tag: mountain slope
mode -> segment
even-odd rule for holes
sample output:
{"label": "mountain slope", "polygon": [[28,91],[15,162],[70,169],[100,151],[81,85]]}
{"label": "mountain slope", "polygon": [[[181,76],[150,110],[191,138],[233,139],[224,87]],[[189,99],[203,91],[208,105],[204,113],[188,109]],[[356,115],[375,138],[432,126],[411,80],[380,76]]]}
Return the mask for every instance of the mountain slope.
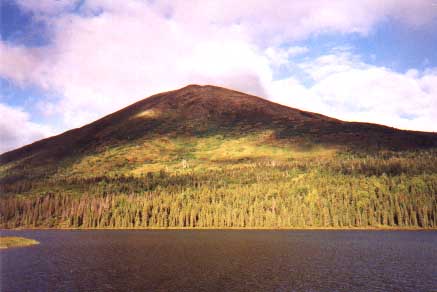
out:
{"label": "mountain slope", "polygon": [[282,139],[293,139],[297,142],[302,141],[365,148],[408,149],[415,148],[432,147],[437,145],[437,135],[431,133],[403,131],[381,125],[345,122],[318,114],[298,110],[270,102],[264,99],[228,89],[212,86],[191,85],[178,90],[154,95],[88,125],[67,132],[0,155],[1,164],[29,157],[35,160],[42,158],[63,158],[75,153],[98,149],[102,146],[121,143],[155,134],[169,134],[185,136],[201,136],[217,134],[237,135],[255,131],[271,130],[275,132],[275,137]]}
{"label": "mountain slope", "polygon": [[0,227],[125,228],[179,227],[186,228],[209,227],[218,228],[243,227],[262,228],[327,227],[412,227],[437,228],[437,134],[399,130],[385,126],[362,123],[351,123],[273,103],[261,98],[219,87],[191,85],[181,89],[152,96],[85,126],[0,155]]}

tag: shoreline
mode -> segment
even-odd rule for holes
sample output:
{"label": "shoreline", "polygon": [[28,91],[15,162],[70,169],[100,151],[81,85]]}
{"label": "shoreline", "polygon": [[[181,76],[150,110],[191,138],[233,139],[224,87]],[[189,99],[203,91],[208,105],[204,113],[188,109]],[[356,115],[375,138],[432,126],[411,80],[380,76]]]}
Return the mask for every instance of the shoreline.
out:
{"label": "shoreline", "polygon": [[26,227],[24,228],[0,228],[0,231],[15,231],[38,230],[48,230],[61,231],[72,230],[80,231],[115,230],[125,231],[129,230],[134,231],[151,231],[155,230],[160,231],[182,230],[189,231],[214,230],[220,231],[218,230],[253,231],[259,230],[272,231],[437,231],[437,227],[428,228],[412,227],[345,227],[347,228],[339,227],[278,227],[274,228],[270,227],[202,227],[151,227],[144,228],[126,227],[102,228],[63,228],[33,227],[35,228]]}

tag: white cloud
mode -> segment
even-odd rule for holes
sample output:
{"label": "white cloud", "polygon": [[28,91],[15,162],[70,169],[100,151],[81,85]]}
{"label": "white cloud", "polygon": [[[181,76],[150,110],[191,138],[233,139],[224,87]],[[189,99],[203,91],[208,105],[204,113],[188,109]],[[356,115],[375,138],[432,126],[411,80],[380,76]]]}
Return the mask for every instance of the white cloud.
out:
{"label": "white cloud", "polygon": [[290,58],[307,53],[310,50],[306,47],[300,46],[293,46],[285,49],[283,48],[268,47],[264,52],[267,57],[272,65],[275,66],[279,66],[288,64],[290,62]]}
{"label": "white cloud", "polygon": [[29,114],[21,109],[8,106],[0,103],[0,153],[2,153],[19,147],[54,134],[53,130],[50,127],[32,122],[30,120]]}
{"label": "white cloud", "polygon": [[190,24],[195,27],[209,23],[213,23],[220,26],[238,25],[246,32],[259,41],[269,43],[280,43],[285,40],[305,38],[309,35],[324,32],[355,33],[367,34],[373,28],[375,24],[388,18],[395,18],[409,25],[421,26],[428,23],[437,16],[437,11],[433,8],[434,0],[383,0],[342,1],[322,0],[293,1],[273,0],[269,1],[257,0],[244,1],[222,0],[204,2],[180,0],[155,1],[155,6],[162,14],[172,17],[177,21]]}
{"label": "white cloud", "polygon": [[423,72],[413,69],[403,74],[395,72],[389,69],[363,63],[358,57],[347,53],[342,53],[323,56],[301,65],[314,80],[314,85],[305,87],[295,80],[282,80],[273,82],[270,94],[278,102],[350,121],[370,122],[388,125],[403,129],[437,131],[437,75],[435,71],[430,70]]}
{"label": "white cloud", "polygon": [[16,83],[20,85],[28,83],[32,83],[36,81],[35,78],[38,75],[33,73],[38,70],[39,64],[39,49],[31,49],[24,47],[16,46],[12,46],[0,41],[0,75],[4,78],[11,79]]}

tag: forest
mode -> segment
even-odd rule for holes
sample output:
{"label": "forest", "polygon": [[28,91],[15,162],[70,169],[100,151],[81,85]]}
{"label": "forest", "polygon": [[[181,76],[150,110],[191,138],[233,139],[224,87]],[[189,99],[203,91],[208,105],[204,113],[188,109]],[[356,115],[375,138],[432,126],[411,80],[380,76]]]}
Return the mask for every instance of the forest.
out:
{"label": "forest", "polygon": [[216,161],[213,167],[196,167],[196,160],[180,160],[174,168],[163,167],[159,170],[142,173],[114,173],[109,171],[98,175],[87,173],[72,175],[50,175],[22,180],[2,179],[0,202],[0,228],[34,228],[43,227],[66,228],[295,228],[373,228],[384,227],[407,228],[437,228],[437,149],[410,151],[379,151],[368,153],[349,151],[341,151],[324,158],[315,156],[281,159],[258,157]]}

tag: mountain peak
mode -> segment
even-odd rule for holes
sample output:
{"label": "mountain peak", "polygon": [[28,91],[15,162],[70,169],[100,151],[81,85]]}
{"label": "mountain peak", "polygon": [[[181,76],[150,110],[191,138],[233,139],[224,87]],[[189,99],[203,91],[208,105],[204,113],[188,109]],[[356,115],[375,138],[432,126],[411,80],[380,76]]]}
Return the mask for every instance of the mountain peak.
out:
{"label": "mountain peak", "polygon": [[219,96],[223,98],[232,97],[234,98],[244,96],[249,96],[249,95],[238,91],[218,86],[206,84],[204,85],[194,84],[190,84],[186,86],[179,89],[168,92],[173,95],[180,96],[184,96],[189,94],[193,95],[190,97],[198,97],[209,98]]}
{"label": "mountain peak", "polygon": [[226,88],[210,85],[203,85],[191,84],[180,89],[160,94],[144,99],[138,109],[141,112],[154,111],[164,113],[168,118],[172,117],[177,119],[180,125],[186,122],[193,124],[204,124],[214,125],[219,127],[228,126],[234,126],[238,124],[251,125],[255,125],[262,128],[280,120],[285,123],[294,121],[315,120],[334,120],[328,117],[291,108],[277,104],[262,98]]}
{"label": "mountain peak", "polygon": [[205,84],[207,85],[194,84],[190,84],[188,85],[176,90],[170,91],[171,92],[175,94],[189,93],[196,94],[208,92],[214,92],[225,91],[232,92],[233,90],[217,86],[211,85]]}
{"label": "mountain peak", "polygon": [[211,85],[206,85],[194,84],[190,84],[185,86],[178,90],[194,90],[205,87],[206,87]]}
{"label": "mountain peak", "polygon": [[217,86],[191,84],[180,89],[154,95],[78,129],[71,130],[60,135],[39,141],[27,146],[0,155],[0,162],[7,162],[28,157],[42,161],[40,157],[49,157],[55,159],[68,157],[73,152],[95,151],[103,147],[144,140],[156,135],[167,136],[202,137],[210,135],[231,135],[242,136],[252,133],[273,132],[273,139],[279,139],[288,143],[306,143],[336,145],[343,147],[380,148],[398,149],[432,147],[437,145],[437,134],[398,130],[380,125],[345,122],[322,115],[303,111],[274,103],[262,98]]}

